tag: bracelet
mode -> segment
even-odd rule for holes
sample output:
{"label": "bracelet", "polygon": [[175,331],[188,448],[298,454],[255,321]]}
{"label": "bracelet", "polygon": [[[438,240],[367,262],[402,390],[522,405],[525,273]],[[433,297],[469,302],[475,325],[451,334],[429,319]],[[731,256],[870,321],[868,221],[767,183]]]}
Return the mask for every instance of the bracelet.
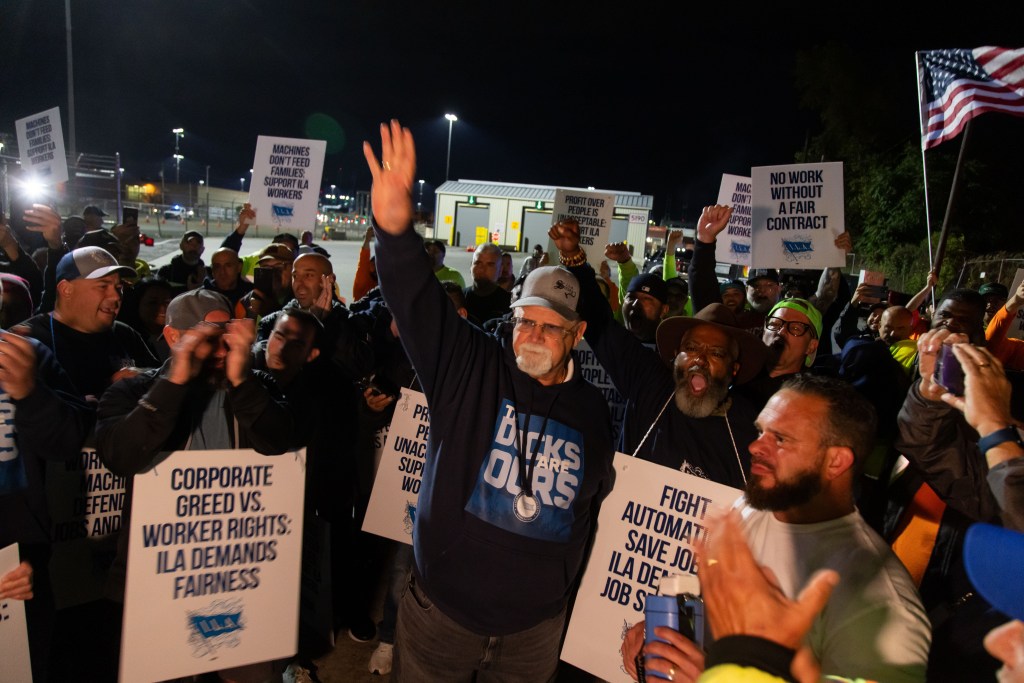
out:
{"label": "bracelet", "polygon": [[570,267],[580,266],[587,261],[586,251],[578,248],[577,253],[567,257],[560,254],[559,257],[560,262],[563,266]]}
{"label": "bracelet", "polygon": [[1007,442],[1013,442],[1024,449],[1024,444],[1016,428],[1012,426],[1008,426],[993,432],[979,439],[978,444],[979,450],[984,454],[988,451],[997,446]]}

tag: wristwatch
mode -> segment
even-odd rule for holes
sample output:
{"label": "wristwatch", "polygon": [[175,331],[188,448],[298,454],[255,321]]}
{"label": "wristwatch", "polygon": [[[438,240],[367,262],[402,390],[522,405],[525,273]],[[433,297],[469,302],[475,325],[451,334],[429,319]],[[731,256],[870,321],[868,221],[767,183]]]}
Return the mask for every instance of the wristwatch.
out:
{"label": "wristwatch", "polygon": [[1018,431],[1014,426],[1008,426],[991,433],[979,439],[978,446],[983,454],[989,450],[1001,444],[1008,442],[1014,442],[1024,450],[1024,444]]}

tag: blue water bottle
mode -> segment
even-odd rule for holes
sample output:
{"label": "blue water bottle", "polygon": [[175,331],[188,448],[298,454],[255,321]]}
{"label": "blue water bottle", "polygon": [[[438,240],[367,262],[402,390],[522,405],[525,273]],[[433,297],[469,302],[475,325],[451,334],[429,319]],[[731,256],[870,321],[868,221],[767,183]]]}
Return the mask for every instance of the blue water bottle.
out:
{"label": "blue water bottle", "polygon": [[[679,615],[677,599],[675,595],[647,595],[645,609],[645,646],[655,641],[668,643],[666,641],[657,637],[654,632],[655,627],[661,626],[679,630]],[[668,679],[666,674],[648,670],[645,675],[652,677]],[[658,658],[649,654],[644,657],[646,663]]]}

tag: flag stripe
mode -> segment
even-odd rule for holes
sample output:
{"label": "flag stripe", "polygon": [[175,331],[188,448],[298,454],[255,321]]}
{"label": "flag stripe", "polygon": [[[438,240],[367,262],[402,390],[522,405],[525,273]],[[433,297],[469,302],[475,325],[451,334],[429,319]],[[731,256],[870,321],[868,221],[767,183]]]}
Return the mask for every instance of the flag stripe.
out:
{"label": "flag stripe", "polygon": [[987,46],[974,49],[953,49],[919,52],[919,86],[921,90],[922,116],[922,148],[927,149],[958,135],[969,120],[980,114],[994,111],[1024,117],[1024,50]]}

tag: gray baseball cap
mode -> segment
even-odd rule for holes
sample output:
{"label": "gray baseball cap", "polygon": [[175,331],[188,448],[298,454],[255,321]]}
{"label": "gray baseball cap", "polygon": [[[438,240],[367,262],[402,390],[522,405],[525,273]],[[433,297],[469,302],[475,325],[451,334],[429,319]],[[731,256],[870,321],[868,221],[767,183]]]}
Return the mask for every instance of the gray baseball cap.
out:
{"label": "gray baseball cap", "polygon": [[523,282],[520,297],[511,304],[512,307],[539,306],[551,309],[569,321],[576,321],[580,319],[577,309],[580,290],[579,283],[574,274],[561,266],[544,266],[533,269]]}
{"label": "gray baseball cap", "polygon": [[55,271],[55,281],[85,279],[97,279],[113,273],[118,273],[122,275],[132,277],[136,275],[136,271],[129,267],[120,265],[114,256],[105,250],[97,246],[85,246],[74,250],[64,255],[59,261]]}
{"label": "gray baseball cap", "polygon": [[216,311],[222,311],[231,316],[231,306],[229,300],[220,293],[201,288],[188,291],[177,296],[168,304],[166,315],[166,325],[177,330],[188,330],[204,320],[209,313]]}

